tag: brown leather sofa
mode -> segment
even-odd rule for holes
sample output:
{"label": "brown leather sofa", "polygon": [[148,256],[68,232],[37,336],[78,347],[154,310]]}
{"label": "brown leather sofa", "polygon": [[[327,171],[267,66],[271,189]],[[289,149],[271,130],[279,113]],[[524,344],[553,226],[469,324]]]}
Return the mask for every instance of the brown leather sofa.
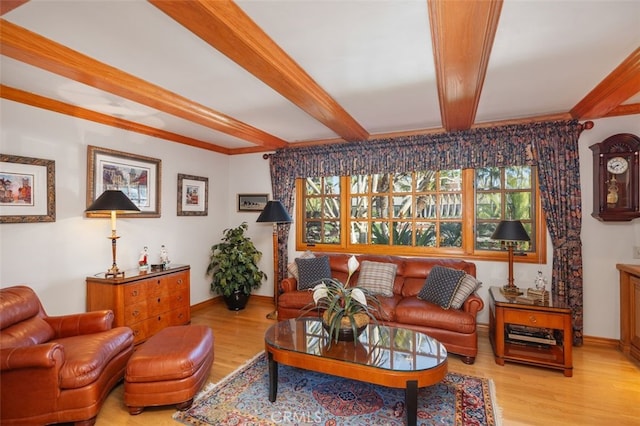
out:
{"label": "brown leather sofa", "polygon": [[114,317],[112,311],[100,311],[53,317],[47,316],[39,299],[31,288],[23,285],[0,289],[0,422],[4,425],[29,425],[59,423],[73,423],[77,425],[93,425],[104,400],[113,387],[123,378],[127,362],[132,354],[134,346],[132,330],[126,327],[111,328]]}
{"label": "brown leather sofa", "polygon": [[[475,277],[476,268],[474,263],[461,260],[432,258],[407,258],[395,256],[371,255],[356,256],[361,265],[364,260],[394,263],[398,266],[394,283],[392,297],[377,296],[381,304],[380,313],[375,316],[384,324],[416,330],[435,338],[445,345],[448,352],[462,356],[462,361],[468,364],[474,363],[478,350],[476,316],[484,307],[483,300],[474,292],[465,301],[460,309],[445,309],[438,305],[416,298],[424,285],[427,276],[433,267],[438,265],[461,270]],[[301,315],[314,316],[319,314],[317,310],[308,310],[309,306],[313,306],[312,293],[308,290],[297,290],[297,280],[292,276],[281,281],[278,303],[278,319],[283,320],[297,317]],[[348,276],[347,262],[350,256],[346,254],[329,254],[329,262],[333,278],[345,282]],[[350,285],[355,285],[358,281],[359,268],[350,279]],[[317,256],[326,256],[327,254],[317,254]]]}

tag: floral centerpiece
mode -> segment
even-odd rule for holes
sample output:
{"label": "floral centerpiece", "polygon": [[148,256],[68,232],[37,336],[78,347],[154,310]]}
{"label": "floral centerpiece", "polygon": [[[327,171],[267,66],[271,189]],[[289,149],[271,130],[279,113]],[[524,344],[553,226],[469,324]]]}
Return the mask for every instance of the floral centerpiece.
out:
{"label": "floral centerpiece", "polygon": [[349,280],[360,265],[354,255],[348,261],[348,276],[346,284],[334,279],[325,279],[312,289],[314,302],[318,309],[324,309],[322,318],[324,327],[329,332],[330,341],[348,340],[352,338],[355,344],[359,335],[371,320],[375,320],[374,313],[379,306],[379,301],[367,289],[358,287],[349,287]]}

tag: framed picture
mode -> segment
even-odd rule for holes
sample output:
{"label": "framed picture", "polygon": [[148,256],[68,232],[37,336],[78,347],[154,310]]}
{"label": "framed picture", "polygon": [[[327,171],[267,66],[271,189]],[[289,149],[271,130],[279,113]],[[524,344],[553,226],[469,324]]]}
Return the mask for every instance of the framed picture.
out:
{"label": "framed picture", "polygon": [[40,159],[10,155],[0,154],[0,223],[20,223],[55,222],[55,161]]}
{"label": "framed picture", "polygon": [[177,216],[208,216],[208,178],[182,174],[178,174]]}
{"label": "framed picture", "polygon": [[268,194],[238,194],[238,211],[257,212],[261,212],[265,207],[267,203],[268,199]]}
{"label": "framed picture", "polygon": [[[87,158],[87,198],[86,203],[87,207],[106,190],[122,190],[140,210],[140,213],[128,213],[121,214],[133,217],[143,217],[147,218],[160,217],[161,177],[161,160],[143,156],[88,145]],[[109,213],[86,213],[88,217],[107,217]]]}

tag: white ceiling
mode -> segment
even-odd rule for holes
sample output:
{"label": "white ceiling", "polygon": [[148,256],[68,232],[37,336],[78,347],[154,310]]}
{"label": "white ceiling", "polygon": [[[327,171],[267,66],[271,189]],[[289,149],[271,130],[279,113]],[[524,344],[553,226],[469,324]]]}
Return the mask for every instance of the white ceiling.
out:
{"label": "white ceiling", "polygon": [[[264,0],[239,1],[235,3],[371,136],[419,131],[443,131],[427,0]],[[4,2],[0,24],[11,23],[236,120],[289,143],[343,140],[338,134],[240,66],[149,2],[138,0],[71,1],[41,0]],[[542,119],[546,117],[571,118],[570,111],[633,53],[632,80],[624,89],[629,96],[618,104],[628,107],[625,113],[640,113],[640,1],[579,1],[507,0],[503,3],[475,116],[475,124]],[[99,89],[27,63],[7,53],[3,31],[0,71],[4,99],[9,87],[202,142],[202,147],[232,154],[273,150],[273,146],[238,137],[238,133],[221,131]]]}

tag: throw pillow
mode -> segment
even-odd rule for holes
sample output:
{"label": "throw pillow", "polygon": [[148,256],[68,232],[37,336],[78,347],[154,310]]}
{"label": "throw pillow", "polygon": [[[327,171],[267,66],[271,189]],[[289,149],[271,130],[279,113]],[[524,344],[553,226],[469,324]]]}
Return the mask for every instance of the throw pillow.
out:
{"label": "throw pillow", "polygon": [[476,278],[469,274],[465,274],[461,281],[459,286],[452,299],[450,307],[454,309],[460,309],[464,302],[481,284]]}
{"label": "throw pillow", "polygon": [[426,279],[425,284],[418,294],[417,298],[439,305],[445,309],[449,309],[455,293],[465,275],[464,271],[458,270],[437,265],[433,267]]}
{"label": "throw pillow", "polygon": [[397,265],[393,263],[377,262],[364,260],[361,264],[357,285],[359,287],[367,288],[371,293],[389,297],[393,297],[393,287],[397,269]]}
{"label": "throw pillow", "polygon": [[301,290],[311,289],[323,279],[331,278],[331,271],[328,256],[322,256],[318,257],[303,259],[299,258],[295,259],[298,269],[298,274],[299,276],[296,289]]}
{"label": "throw pillow", "polygon": [[[297,280],[299,276],[298,273],[298,268],[294,258],[294,261],[289,264],[288,263],[287,269],[290,275],[296,279]],[[311,251],[307,250],[298,258],[305,259],[309,258],[313,258],[316,256]]]}

